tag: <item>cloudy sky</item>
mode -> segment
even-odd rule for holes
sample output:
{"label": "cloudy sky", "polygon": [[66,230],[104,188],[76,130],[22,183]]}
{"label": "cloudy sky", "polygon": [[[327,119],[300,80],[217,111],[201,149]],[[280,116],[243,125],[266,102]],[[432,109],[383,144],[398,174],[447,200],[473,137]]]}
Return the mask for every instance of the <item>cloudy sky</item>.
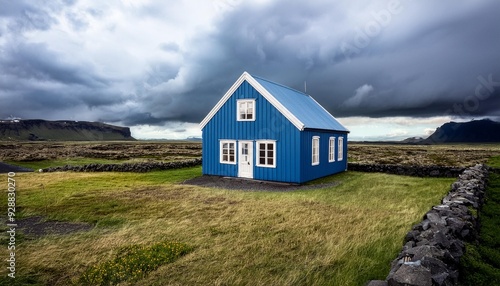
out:
{"label": "cloudy sky", "polygon": [[387,0],[376,1],[322,0],[300,1],[270,0],[197,0],[187,1],[125,0],[94,1],[86,0],[0,0],[0,118],[32,118],[101,121],[112,124],[131,126],[135,138],[182,138],[201,135],[198,124],[243,71],[281,83],[302,91],[307,81],[307,91],[351,131],[351,138],[357,140],[394,139],[427,135],[440,125],[450,120],[461,121],[486,117],[500,120],[500,0]]}

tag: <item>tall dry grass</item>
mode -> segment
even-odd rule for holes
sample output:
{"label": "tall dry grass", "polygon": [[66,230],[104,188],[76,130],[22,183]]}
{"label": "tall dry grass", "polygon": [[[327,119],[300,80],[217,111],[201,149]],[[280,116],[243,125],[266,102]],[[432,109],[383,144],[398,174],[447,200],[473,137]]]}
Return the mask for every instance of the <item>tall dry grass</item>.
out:
{"label": "tall dry grass", "polygon": [[[207,188],[177,184],[184,180],[200,174],[202,170],[195,168],[140,174],[106,173],[36,173],[19,175],[18,203],[22,216],[41,215],[51,219],[86,222],[97,225],[92,231],[61,235],[51,235],[38,238],[25,238],[19,246],[17,254],[19,260],[18,281],[33,281],[47,285],[66,285],[76,282],[87,267],[113,258],[119,248],[129,245],[146,245],[168,240],[183,242],[193,247],[193,251],[173,263],[162,266],[137,283],[139,285],[363,285],[368,279],[383,279],[389,268],[389,264],[400,249],[404,235],[432,205],[436,204],[447,191],[453,179],[428,179],[389,175],[349,172],[322,179],[318,182],[338,182],[337,186],[321,189],[287,192],[254,192]],[[0,274],[5,277],[5,267]]]}

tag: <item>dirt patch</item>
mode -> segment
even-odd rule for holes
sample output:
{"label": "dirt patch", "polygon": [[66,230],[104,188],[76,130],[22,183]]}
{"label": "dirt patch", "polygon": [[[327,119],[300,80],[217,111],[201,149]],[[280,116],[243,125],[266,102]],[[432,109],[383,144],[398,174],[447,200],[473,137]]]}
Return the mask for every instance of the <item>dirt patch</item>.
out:
{"label": "dirt patch", "polygon": [[183,184],[207,187],[228,189],[233,190],[256,191],[273,191],[278,192],[303,190],[325,188],[338,185],[341,182],[336,182],[320,184],[304,185],[291,184],[275,182],[262,181],[247,179],[205,175],[184,181]]}
{"label": "dirt patch", "polygon": [[0,173],[19,172],[33,172],[34,170],[27,168],[22,167],[8,164],[0,162]]}
{"label": "dirt patch", "polygon": [[25,235],[30,236],[37,238],[42,236],[51,234],[62,235],[68,234],[76,232],[86,231],[90,231],[94,226],[90,224],[84,223],[80,223],[57,221],[45,221],[42,216],[34,216],[18,220],[17,223],[18,227],[22,230]]}

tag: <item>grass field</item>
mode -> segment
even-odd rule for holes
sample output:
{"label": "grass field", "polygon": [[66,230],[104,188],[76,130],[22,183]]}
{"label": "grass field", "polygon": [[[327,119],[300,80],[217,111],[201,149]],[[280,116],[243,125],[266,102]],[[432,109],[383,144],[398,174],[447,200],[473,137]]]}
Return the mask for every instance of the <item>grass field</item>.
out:
{"label": "grass field", "polygon": [[[490,174],[489,182],[484,205],[480,213],[480,221],[481,225],[480,234],[480,240],[478,244],[468,244],[466,253],[462,259],[461,263],[463,278],[462,285],[467,286],[500,285],[500,235],[499,231],[500,223],[500,174]],[[500,156],[490,158],[487,164],[493,167],[500,168]]]}
{"label": "grass field", "polygon": [[[157,142],[145,141],[123,142],[0,142],[0,162],[6,162],[36,169],[66,165],[66,164],[77,165],[92,163],[121,163],[136,160],[146,160],[175,161],[201,157],[201,143],[191,142]],[[485,163],[493,156],[500,156],[500,144],[453,144],[431,145],[381,144],[355,143],[349,142],[348,162],[375,164],[431,165],[467,167],[479,163]]]}
{"label": "grass field", "polygon": [[19,165],[35,169],[50,167],[60,166],[68,164],[75,165],[80,165],[92,163],[121,163],[133,161],[145,161],[149,160],[168,161],[175,161],[201,157],[201,143],[178,141],[156,142],[152,141],[94,142],[20,142],[0,141],[0,162],[5,162]]}
{"label": "grass field", "polygon": [[500,144],[449,144],[427,145],[386,144],[374,143],[370,144],[366,143],[349,143],[349,162],[376,164],[392,164],[415,165],[429,165],[452,166],[466,167],[481,163],[487,163],[493,155],[500,157]]}
{"label": "grass field", "polygon": [[473,286],[490,285],[500,285],[500,235],[498,227],[500,226],[500,174],[492,174],[490,177],[490,182],[486,199],[486,203],[481,212],[480,218],[481,222],[480,237],[480,244],[468,244],[466,253],[462,260],[462,272],[464,275],[464,281],[463,285]]}
{"label": "grass field", "polygon": [[[413,224],[417,223],[433,204],[438,204],[454,179],[426,179],[382,174],[349,172],[324,178],[317,182],[339,182],[335,187],[289,192],[251,192],[206,188],[178,184],[183,181],[201,174],[201,167],[139,174],[135,173],[30,173],[17,175],[17,216],[24,217],[39,215],[51,220],[92,223],[95,227],[91,231],[68,234],[37,237],[19,235],[16,254],[18,264],[16,279],[17,284],[65,285],[77,284],[90,267],[118,259],[117,255],[125,247],[146,247],[167,241],[185,244],[191,251],[172,262],[163,264],[133,284],[142,285],[362,285],[371,279],[384,279],[388,272],[389,265],[401,248],[403,237]],[[13,282],[6,277],[6,267],[0,267],[1,284]],[[6,204],[1,204],[0,211],[6,213]],[[6,194],[2,193],[1,201],[6,201]],[[0,178],[7,182],[7,176],[3,174]],[[6,247],[1,253],[7,254]]]}

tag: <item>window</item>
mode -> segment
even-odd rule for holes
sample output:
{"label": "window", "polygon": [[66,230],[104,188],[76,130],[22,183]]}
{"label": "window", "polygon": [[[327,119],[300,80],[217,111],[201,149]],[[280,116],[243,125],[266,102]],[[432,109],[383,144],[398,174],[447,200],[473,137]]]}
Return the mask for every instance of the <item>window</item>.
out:
{"label": "window", "polygon": [[221,140],[220,143],[220,163],[231,164],[236,164],[236,160],[235,151],[236,141],[225,140]]}
{"label": "window", "polygon": [[253,100],[238,100],[237,103],[237,120],[240,121],[254,121],[255,119],[255,100],[251,99]]}
{"label": "window", "polygon": [[276,166],[276,142],[267,140],[265,141],[256,141],[258,150],[257,166],[264,167],[270,167],[275,168]]}
{"label": "window", "polygon": [[343,137],[339,137],[338,140],[338,160],[341,161],[343,160]]}
{"label": "window", "polygon": [[312,141],[312,165],[319,165],[319,136],[313,136]]}
{"label": "window", "polygon": [[334,162],[335,160],[335,137],[330,137],[329,140],[329,162]]}

